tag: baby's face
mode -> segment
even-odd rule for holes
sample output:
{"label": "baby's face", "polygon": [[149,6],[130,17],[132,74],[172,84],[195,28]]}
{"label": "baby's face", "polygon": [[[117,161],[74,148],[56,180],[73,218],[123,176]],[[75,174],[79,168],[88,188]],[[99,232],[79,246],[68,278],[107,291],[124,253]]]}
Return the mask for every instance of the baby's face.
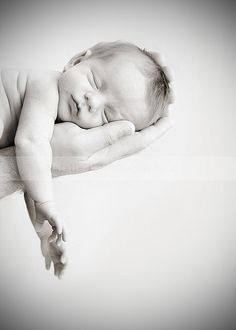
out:
{"label": "baby's face", "polygon": [[59,88],[60,98],[58,110],[58,116],[60,120],[73,122],[83,128],[90,128],[102,125],[109,122],[119,120],[128,120],[134,123],[137,130],[141,129],[149,125],[152,118],[146,102],[146,80],[128,55],[120,55],[106,61],[92,57],[82,61],[62,74],[59,80]]}

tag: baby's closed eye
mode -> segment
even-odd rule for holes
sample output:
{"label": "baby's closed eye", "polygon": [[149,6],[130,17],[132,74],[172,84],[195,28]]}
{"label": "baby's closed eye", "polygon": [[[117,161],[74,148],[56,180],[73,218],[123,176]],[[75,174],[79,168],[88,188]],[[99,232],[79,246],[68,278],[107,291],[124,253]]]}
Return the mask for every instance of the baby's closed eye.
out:
{"label": "baby's closed eye", "polygon": [[93,80],[97,89],[99,90],[101,87],[101,82],[100,81],[94,73],[92,71]]}
{"label": "baby's closed eye", "polygon": [[98,89],[96,83],[95,78],[94,80],[94,76],[91,70],[88,75],[88,80],[92,88],[97,89]]}
{"label": "baby's closed eye", "polygon": [[90,82],[91,87],[96,88],[94,89],[99,90],[101,88],[101,84],[99,80],[93,72],[94,71],[90,71],[89,75],[88,76],[89,84]]}
{"label": "baby's closed eye", "polygon": [[104,117],[107,124],[109,122],[107,114],[107,110],[105,107],[103,114],[104,112]]}

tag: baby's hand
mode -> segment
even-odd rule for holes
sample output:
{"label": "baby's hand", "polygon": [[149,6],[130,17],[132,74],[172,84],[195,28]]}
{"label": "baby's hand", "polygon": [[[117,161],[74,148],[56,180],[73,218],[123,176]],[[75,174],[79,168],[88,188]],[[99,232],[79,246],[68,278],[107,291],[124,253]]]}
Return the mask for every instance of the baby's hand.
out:
{"label": "baby's hand", "polygon": [[52,228],[52,233],[50,237],[48,238],[49,242],[51,242],[56,241],[59,245],[62,240],[66,241],[66,231],[65,227],[60,219],[56,210],[53,202],[52,201],[49,201],[45,202],[35,202],[36,221],[35,226],[36,231],[39,232],[42,230],[44,222],[46,219],[48,221]]}
{"label": "baby's hand", "polygon": [[67,266],[67,262],[66,245],[63,241],[59,245],[54,242],[56,241],[50,242],[49,243],[48,236],[49,235],[45,235],[40,238],[41,240],[41,250],[43,255],[45,259],[45,266],[47,270],[49,270],[52,262],[53,262],[54,268],[54,275],[60,278],[62,277],[64,273]]}

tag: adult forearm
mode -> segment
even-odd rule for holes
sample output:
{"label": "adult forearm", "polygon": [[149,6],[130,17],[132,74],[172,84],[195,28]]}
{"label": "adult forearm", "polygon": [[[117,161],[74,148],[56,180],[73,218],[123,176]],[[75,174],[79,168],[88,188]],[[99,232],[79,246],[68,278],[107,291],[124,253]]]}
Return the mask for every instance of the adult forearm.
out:
{"label": "adult forearm", "polygon": [[23,186],[22,182],[20,178],[17,166],[15,154],[15,148],[13,147],[8,147],[10,148],[1,149],[0,152],[0,198],[2,198],[17,191],[22,190]]}
{"label": "adult forearm", "polygon": [[[81,173],[97,169],[107,165],[113,162],[138,152],[150,144],[168,131],[171,126],[171,122],[168,117],[158,120],[158,123],[139,132],[134,133],[134,127],[131,130],[130,123],[122,121],[113,122],[106,125],[88,130],[84,130],[71,123],[63,123],[55,125],[53,136],[51,143],[53,153],[52,166],[52,176],[55,177],[64,175]],[[0,198],[8,195],[23,188],[22,182],[20,178],[17,166],[14,147],[3,149],[0,150]]]}
{"label": "adult forearm", "polygon": [[[23,183],[20,177],[16,161],[15,146],[7,148],[0,149],[0,199],[17,191],[23,190]],[[54,156],[52,162],[52,177],[58,177],[64,175],[81,173],[89,170],[88,162],[82,161],[79,157],[65,156]]]}
{"label": "adult forearm", "polygon": [[22,140],[15,141],[15,149],[18,169],[26,190],[34,201],[41,203],[52,200],[53,196],[51,178],[51,169],[52,153],[49,141],[47,140],[41,140],[33,141],[24,137],[24,139]]}
{"label": "adult forearm", "polygon": [[[17,191],[21,191],[23,188],[23,184],[20,177],[17,166],[15,151],[15,147],[8,147],[10,148],[1,149],[0,152],[0,198],[2,198],[13,193]],[[54,168],[53,167],[52,172],[52,173],[54,177],[59,176],[66,173],[64,168],[63,173],[58,170],[54,170]],[[60,165],[56,166],[55,162],[59,161],[56,156],[55,158],[54,164],[57,169],[58,169]]]}

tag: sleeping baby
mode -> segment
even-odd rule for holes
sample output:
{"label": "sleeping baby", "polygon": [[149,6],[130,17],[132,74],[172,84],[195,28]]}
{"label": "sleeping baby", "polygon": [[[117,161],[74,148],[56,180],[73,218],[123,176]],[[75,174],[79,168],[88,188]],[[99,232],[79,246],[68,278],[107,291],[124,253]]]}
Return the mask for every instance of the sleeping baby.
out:
{"label": "sleeping baby", "polygon": [[33,200],[38,230],[42,230],[44,223],[50,224],[52,233],[49,239],[59,245],[62,240],[66,241],[66,232],[64,224],[58,213],[53,196],[51,171],[52,153],[50,144],[55,122],[71,122],[83,128],[87,129],[103,125],[113,121],[122,120],[127,120],[133,123],[136,131],[154,124],[166,111],[171,100],[170,80],[166,71],[148,51],[127,42],[116,41],[97,44],[89,49],[74,56],[62,72],[49,71],[1,70],[0,89],[0,148],[15,145],[18,169],[26,191],[29,197]]}

